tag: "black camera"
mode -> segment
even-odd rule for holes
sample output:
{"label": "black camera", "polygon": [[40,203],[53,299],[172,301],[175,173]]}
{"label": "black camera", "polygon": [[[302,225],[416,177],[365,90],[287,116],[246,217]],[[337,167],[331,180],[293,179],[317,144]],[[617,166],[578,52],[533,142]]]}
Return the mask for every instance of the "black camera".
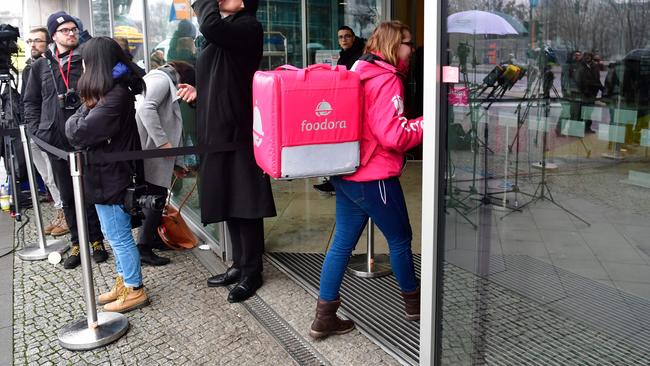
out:
{"label": "black camera", "polygon": [[143,184],[137,184],[127,188],[126,193],[124,206],[127,213],[133,217],[142,220],[145,218],[144,214],[142,210],[146,209],[163,210],[167,201],[164,196],[154,195],[146,195],[147,190],[147,186]]}
{"label": "black camera", "polygon": [[9,74],[11,70],[15,70],[11,62],[11,55],[18,54],[19,50],[17,43],[20,34],[18,28],[12,26],[7,24],[2,24],[0,27],[0,74]]}
{"label": "black camera", "polygon": [[65,94],[61,94],[57,95],[59,106],[61,109],[76,110],[81,104],[81,100],[77,93],[76,93],[75,89],[68,89]]}

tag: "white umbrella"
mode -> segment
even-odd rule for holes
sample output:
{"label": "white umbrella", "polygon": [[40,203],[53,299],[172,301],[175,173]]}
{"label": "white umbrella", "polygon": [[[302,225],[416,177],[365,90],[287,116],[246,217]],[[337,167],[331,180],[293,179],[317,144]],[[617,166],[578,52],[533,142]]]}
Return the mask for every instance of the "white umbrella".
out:
{"label": "white umbrella", "polygon": [[493,13],[483,11],[474,10],[455,13],[448,16],[447,32],[452,33],[479,34],[491,34],[500,35],[519,34],[507,20]]}

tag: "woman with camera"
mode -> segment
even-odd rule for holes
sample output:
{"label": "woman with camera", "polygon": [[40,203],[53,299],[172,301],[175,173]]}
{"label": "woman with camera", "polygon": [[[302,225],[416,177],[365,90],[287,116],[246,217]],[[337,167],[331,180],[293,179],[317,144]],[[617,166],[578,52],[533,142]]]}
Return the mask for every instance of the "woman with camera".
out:
{"label": "woman with camera", "polygon": [[[99,153],[140,150],[140,144],[135,117],[135,95],[142,93],[144,89],[142,70],[130,61],[128,57],[115,41],[107,37],[97,37],[87,42],[83,50],[84,72],[79,80],[78,87],[83,103],[76,113],[67,120],[65,131],[70,144],[77,148]],[[131,215],[125,211],[125,199],[128,188],[143,176],[133,162],[91,163],[84,174],[87,200],[95,206],[104,236],[112,247],[115,259],[117,278],[115,284],[110,291],[99,296],[98,303],[104,305],[104,311],[125,312],[148,305],[149,299],[143,288],[139,253],[132,235]]]}
{"label": "woman with camera", "polygon": [[415,273],[411,248],[412,233],[403,192],[399,180],[404,163],[405,152],[422,143],[423,134],[421,118],[409,120],[403,115],[404,110],[403,99],[404,88],[402,79],[407,73],[413,46],[410,29],[399,21],[381,23],[366,43],[366,52],[351,69],[360,75],[365,97],[364,120],[360,150],[361,165],[355,173],[345,176],[332,177],[331,181],[336,190],[336,232],[323,264],[320,279],[320,290],[315,319],[311,325],[310,337],[321,338],[333,334],[347,333],[355,327],[352,321],[339,319],[336,314],[340,305],[339,290],[348,261],[370,216],[387,239],[390,251],[390,260],[405,303],[405,315],[407,320],[418,320],[420,315],[420,292]]}
{"label": "woman with camera", "polygon": [[[136,111],[136,118],[142,148],[146,150],[178,147],[182,144],[183,122],[181,112],[179,92],[193,89],[195,82],[195,74],[193,66],[183,61],[173,61],[149,72],[144,78],[146,85],[147,93],[138,104]],[[172,173],[178,177],[184,176],[186,172],[183,167],[182,157],[170,158],[144,159],[144,178],[147,184],[147,194],[167,197],[167,192],[171,185]],[[165,265],[170,262],[169,258],[159,256],[153,252],[153,248],[164,246],[158,234],[157,229],[161,222],[162,211],[154,208],[144,208],[145,218],[138,234],[138,247],[142,263],[157,266]],[[195,99],[191,97],[186,100],[191,103]]]}

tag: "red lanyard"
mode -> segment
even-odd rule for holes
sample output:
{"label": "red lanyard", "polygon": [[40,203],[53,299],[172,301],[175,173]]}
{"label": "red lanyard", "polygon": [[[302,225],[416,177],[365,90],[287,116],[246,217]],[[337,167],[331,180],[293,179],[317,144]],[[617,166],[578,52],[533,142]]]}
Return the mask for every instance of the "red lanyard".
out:
{"label": "red lanyard", "polygon": [[59,57],[58,48],[56,51],[56,55],[61,76],[67,89],[69,89],[69,84],[70,68],[72,55],[74,50],[70,50],[70,53],[68,59],[67,73],[64,75],[62,66],[61,65],[61,61]]}

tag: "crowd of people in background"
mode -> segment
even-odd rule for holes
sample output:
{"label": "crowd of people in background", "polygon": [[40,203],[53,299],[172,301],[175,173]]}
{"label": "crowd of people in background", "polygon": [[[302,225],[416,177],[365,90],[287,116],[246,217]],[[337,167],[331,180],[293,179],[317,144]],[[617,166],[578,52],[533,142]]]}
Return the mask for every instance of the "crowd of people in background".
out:
{"label": "crowd of people in background", "polygon": [[[582,107],[587,106],[594,105],[598,95],[602,91],[604,97],[606,90],[602,84],[600,78],[600,73],[603,67],[600,57],[598,53],[590,52],[572,51],[569,55],[566,62],[562,68],[561,83],[562,95],[568,100],[569,106],[569,113],[571,120],[578,121],[582,121]],[[596,133],[592,128],[592,120],[588,118],[584,119],[585,125],[585,133]]]}
{"label": "crowd of people in background", "polygon": [[[156,49],[149,56],[150,72],[133,62],[132,48],[126,38],[90,37],[78,19],[62,11],[49,15],[46,27],[32,29],[28,38],[32,55],[23,74],[21,105],[30,134],[45,143],[64,151],[84,150],[101,153],[175,148],[193,144],[189,134],[196,137],[199,146],[224,147],[218,152],[200,154],[198,161],[188,163],[187,157],[171,157],[109,163],[89,163],[85,175],[87,232],[95,263],[107,261],[106,240],[111,247],[117,276],[111,289],[97,298],[106,311],[125,312],[146,306],[150,303],[140,265],[167,265],[171,260],[154,251],[164,247],[157,232],[163,211],[147,206],[140,226],[124,205],[129,187],[145,184],[147,194],[166,198],[175,178],[182,178],[198,166],[200,211],[202,224],[226,222],[232,242],[233,264],[223,273],[207,278],[208,287],[235,285],[228,293],[228,302],[241,302],[254,295],[263,283],[264,219],[277,215],[269,177],[257,166],[253,152],[252,81],[262,59],[263,27],[256,17],[258,0],[197,0],[192,5],[198,17],[200,36],[191,21],[180,21],[167,51]],[[338,41],[341,48],[338,64],[359,74],[366,99],[361,150],[364,162],[356,173],[325,182],[337,189],[336,233],[322,269],[320,294],[310,334],[316,338],[349,332],[355,325],[336,316],[341,300],[338,293],[346,263],[369,217],[387,237],[393,264],[405,303],[406,319],[419,320],[419,284],[415,276],[411,247],[412,233],[399,180],[406,151],[422,142],[422,119],[408,120],[404,115],[404,80],[414,48],[410,29],[399,21],[381,23],[367,42],[346,25],[338,29]],[[72,249],[62,265],[69,270],[80,265],[79,235],[69,162],[42,149],[36,142],[32,144],[35,165],[53,198],[57,217],[44,228],[47,235],[61,236],[69,233]],[[138,225],[137,239],[131,232]]]}

